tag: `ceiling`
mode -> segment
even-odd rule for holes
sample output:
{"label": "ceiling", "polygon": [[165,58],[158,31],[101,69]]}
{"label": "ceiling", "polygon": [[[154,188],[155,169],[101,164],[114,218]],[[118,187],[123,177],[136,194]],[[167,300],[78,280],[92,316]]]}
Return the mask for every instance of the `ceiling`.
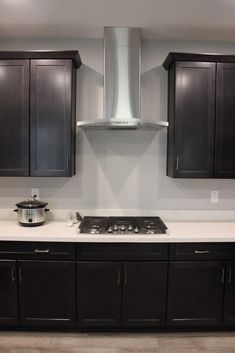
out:
{"label": "ceiling", "polygon": [[104,26],[134,26],[142,28],[142,36],[146,38],[184,40],[235,41],[235,0],[0,0],[0,38],[78,38],[102,38]]}

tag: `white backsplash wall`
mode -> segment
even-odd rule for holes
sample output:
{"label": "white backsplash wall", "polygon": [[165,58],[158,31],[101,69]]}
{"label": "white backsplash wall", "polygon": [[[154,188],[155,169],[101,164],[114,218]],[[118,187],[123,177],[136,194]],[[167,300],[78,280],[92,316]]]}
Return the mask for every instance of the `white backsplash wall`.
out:
{"label": "white backsplash wall", "polygon": [[[92,209],[99,208],[105,209],[186,210],[194,209],[203,210],[235,209],[235,180],[221,180],[173,179],[166,176],[166,129],[158,132],[150,131],[97,131],[77,132],[77,174],[71,178],[13,178],[0,177],[0,208],[13,208],[16,202],[27,198],[30,192],[30,188],[40,188],[40,198],[48,201],[50,208]],[[102,40],[67,39],[38,39],[36,40],[0,40],[0,50],[34,50],[38,49],[53,50],[79,49],[83,64],[77,74],[78,81],[77,88],[77,120],[94,119],[103,115],[103,45]],[[167,120],[167,73],[161,66],[169,51],[235,54],[235,43],[168,41],[159,41],[150,40],[142,42],[142,114],[144,118],[155,120]],[[210,204],[210,194],[212,190],[219,190],[219,204]]]}

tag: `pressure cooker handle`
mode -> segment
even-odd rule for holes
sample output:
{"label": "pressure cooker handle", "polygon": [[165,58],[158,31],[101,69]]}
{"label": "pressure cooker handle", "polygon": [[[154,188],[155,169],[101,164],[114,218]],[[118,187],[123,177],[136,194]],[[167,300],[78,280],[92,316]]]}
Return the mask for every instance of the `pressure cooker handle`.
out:
{"label": "pressure cooker handle", "polygon": [[46,208],[46,209],[43,211],[48,212],[51,210]]}
{"label": "pressure cooker handle", "polygon": [[18,212],[18,209],[14,209],[14,212]]}

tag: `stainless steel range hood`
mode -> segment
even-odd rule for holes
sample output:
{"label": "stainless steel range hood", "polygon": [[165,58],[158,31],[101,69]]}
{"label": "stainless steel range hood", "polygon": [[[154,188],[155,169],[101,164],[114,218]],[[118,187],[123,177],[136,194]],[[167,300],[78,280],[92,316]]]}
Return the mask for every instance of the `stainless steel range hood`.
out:
{"label": "stainless steel range hood", "polygon": [[140,114],[140,28],[116,27],[105,27],[104,30],[104,119],[81,121],[77,122],[77,125],[82,128],[121,129],[127,129],[148,128],[153,129],[163,126],[168,126],[168,122],[148,122],[141,119]]}

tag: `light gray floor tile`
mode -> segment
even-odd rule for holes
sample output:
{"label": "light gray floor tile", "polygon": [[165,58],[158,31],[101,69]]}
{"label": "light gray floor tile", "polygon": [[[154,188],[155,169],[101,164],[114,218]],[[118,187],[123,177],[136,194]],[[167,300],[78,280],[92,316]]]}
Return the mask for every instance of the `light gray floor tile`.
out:
{"label": "light gray floor tile", "polygon": [[154,349],[158,347],[158,341],[156,337],[152,336],[137,334],[91,334],[87,336],[67,337],[56,337],[53,339],[52,346],[58,348],[64,348],[68,347],[77,348],[86,348],[92,349],[90,348],[103,349],[122,349],[130,347],[138,347],[139,349],[154,348]]}
{"label": "light gray floor tile", "polygon": [[50,333],[30,332],[0,332],[0,353],[235,353],[235,333],[231,332],[219,333],[220,332],[210,333],[131,333],[60,333],[54,332]]}
{"label": "light gray floor tile", "polygon": [[12,348],[14,349],[10,349],[9,348],[8,353],[41,353],[40,350],[31,348]]}
{"label": "light gray floor tile", "polygon": [[59,348],[55,347],[53,348],[44,348],[40,349],[40,353],[122,353],[121,349],[115,348],[108,348],[90,347],[76,347]]}
{"label": "light gray floor tile", "polygon": [[22,335],[18,334],[14,335],[6,335],[1,333],[0,336],[0,348],[7,348],[11,349],[16,348],[28,348],[30,349],[50,347],[53,338],[49,336],[46,337],[42,336],[36,336],[29,333],[26,335]]}

